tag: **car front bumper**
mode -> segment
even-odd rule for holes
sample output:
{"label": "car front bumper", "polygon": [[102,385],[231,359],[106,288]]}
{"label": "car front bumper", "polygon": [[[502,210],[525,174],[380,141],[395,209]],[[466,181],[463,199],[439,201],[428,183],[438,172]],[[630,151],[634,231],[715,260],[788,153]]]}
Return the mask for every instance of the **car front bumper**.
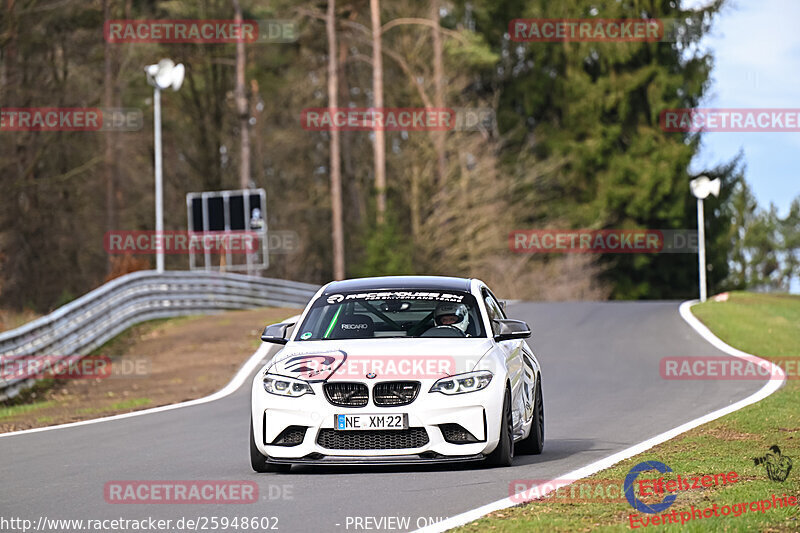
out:
{"label": "car front bumper", "polygon": [[[314,394],[295,398],[286,398],[267,393],[263,388],[263,379],[260,372],[253,383],[251,404],[256,445],[260,452],[275,463],[356,465],[365,463],[404,464],[435,463],[480,460],[495,448],[499,439],[504,383],[501,379],[495,379],[482,391],[449,396],[439,393],[428,393],[435,380],[422,380],[419,395],[410,405],[390,407],[376,406],[372,403],[372,389],[378,381],[363,382],[370,390],[370,400],[367,406],[358,408],[333,406],[325,397],[321,383],[313,383]],[[339,431],[334,429],[335,415],[407,414],[409,431],[413,430],[415,438],[390,430]],[[458,444],[445,441],[442,424],[457,424],[471,433],[478,441]],[[294,445],[272,445],[277,437],[291,425],[306,428],[302,443]],[[413,447],[399,447],[395,440],[403,443],[417,442]]]}

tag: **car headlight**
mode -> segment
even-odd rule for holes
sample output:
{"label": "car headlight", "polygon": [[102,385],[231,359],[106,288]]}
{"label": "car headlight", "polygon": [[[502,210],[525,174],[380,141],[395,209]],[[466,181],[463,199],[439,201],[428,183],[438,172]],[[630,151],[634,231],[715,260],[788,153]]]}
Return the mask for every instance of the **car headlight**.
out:
{"label": "car headlight", "polygon": [[299,397],[308,394],[314,394],[310,384],[304,381],[284,376],[270,374],[266,374],[263,381],[264,390],[269,393],[286,397]]}
{"label": "car headlight", "polygon": [[488,386],[491,381],[493,374],[489,371],[476,371],[440,379],[434,383],[429,392],[440,392],[444,394],[451,395],[466,393],[480,390]]}

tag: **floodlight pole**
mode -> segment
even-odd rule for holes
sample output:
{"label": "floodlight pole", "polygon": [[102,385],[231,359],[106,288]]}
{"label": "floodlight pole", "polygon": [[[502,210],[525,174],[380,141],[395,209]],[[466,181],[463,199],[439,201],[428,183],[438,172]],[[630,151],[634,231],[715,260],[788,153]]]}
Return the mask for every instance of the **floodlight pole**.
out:
{"label": "floodlight pole", "polygon": [[705,302],[707,297],[706,274],[705,232],[703,200],[711,194],[718,198],[720,191],[721,183],[719,178],[711,180],[706,176],[701,176],[692,180],[689,185],[692,193],[697,199],[698,243],[699,276],[700,296],[701,302]]}
{"label": "floodlight pole", "polygon": [[175,91],[179,90],[184,78],[184,68],[182,64],[175,65],[173,61],[168,59],[162,59],[158,64],[145,66],[145,70],[149,84],[154,87],[154,149],[156,221],[156,270],[160,273],[164,272],[164,254],[163,219],[162,151],[161,128],[161,100],[160,96],[161,90],[170,87]]}
{"label": "floodlight pole", "polygon": [[699,268],[699,278],[700,298],[701,302],[705,302],[707,298],[706,275],[706,259],[704,221],[704,216],[703,199],[698,198],[697,201],[698,238],[699,250],[698,248]]}
{"label": "floodlight pole", "polygon": [[161,109],[160,90],[158,86],[154,87],[154,132],[155,176],[155,221],[157,249],[156,254],[156,270],[160,273],[164,272],[163,223],[163,197],[162,174],[162,161],[161,120]]}

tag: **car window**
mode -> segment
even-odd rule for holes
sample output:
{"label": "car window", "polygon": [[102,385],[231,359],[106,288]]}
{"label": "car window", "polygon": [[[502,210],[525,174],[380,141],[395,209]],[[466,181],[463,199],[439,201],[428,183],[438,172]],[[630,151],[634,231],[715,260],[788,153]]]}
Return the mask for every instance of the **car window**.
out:
{"label": "car window", "polygon": [[[479,309],[475,298],[468,292],[419,290],[410,289],[403,291],[379,291],[367,293],[347,293],[322,296],[315,301],[298,331],[296,341],[314,340],[371,338],[382,337],[486,337]],[[437,323],[435,317],[452,322],[453,326],[436,329]],[[453,329],[458,328],[460,333]]]}
{"label": "car window", "polygon": [[501,305],[500,301],[490,290],[486,289],[486,294],[491,298],[500,314],[500,318],[506,319],[508,317],[506,313],[505,308]]}
{"label": "car window", "polygon": [[488,291],[484,290],[483,292],[484,300],[489,317],[493,333],[497,334],[498,330],[498,326],[494,322],[495,319],[500,319],[504,318],[504,314],[498,302]]}

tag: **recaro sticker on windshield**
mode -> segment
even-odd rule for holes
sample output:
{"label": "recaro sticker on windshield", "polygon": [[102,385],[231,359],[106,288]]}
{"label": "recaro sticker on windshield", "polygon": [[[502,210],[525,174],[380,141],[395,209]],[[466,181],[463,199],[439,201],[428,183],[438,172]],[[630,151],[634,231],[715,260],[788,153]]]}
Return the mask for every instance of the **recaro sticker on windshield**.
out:
{"label": "recaro sticker on windshield", "polygon": [[330,295],[327,299],[328,304],[334,304],[349,300],[362,300],[366,301],[375,300],[391,300],[395,299],[412,300],[444,301],[449,302],[461,302],[465,296],[451,293],[410,291],[385,291],[383,292],[356,293],[347,295],[337,294]]}

